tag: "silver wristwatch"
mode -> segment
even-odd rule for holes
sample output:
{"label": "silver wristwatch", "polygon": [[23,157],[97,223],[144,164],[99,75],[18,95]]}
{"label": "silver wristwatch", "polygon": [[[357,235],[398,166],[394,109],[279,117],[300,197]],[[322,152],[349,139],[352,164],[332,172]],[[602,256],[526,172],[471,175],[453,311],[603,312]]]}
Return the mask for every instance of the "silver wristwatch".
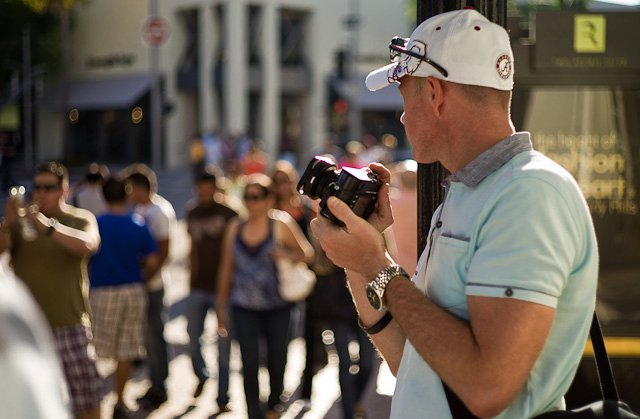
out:
{"label": "silver wristwatch", "polygon": [[396,264],[385,268],[379,272],[375,279],[367,285],[366,292],[369,303],[376,311],[386,311],[386,306],[384,298],[385,289],[389,282],[394,278],[400,276],[410,279],[409,275],[403,268]]}
{"label": "silver wristwatch", "polygon": [[51,236],[54,232],[56,229],[58,224],[58,220],[55,218],[51,217],[50,219],[49,217],[48,224],[49,226],[46,232],[47,237],[48,236]]}

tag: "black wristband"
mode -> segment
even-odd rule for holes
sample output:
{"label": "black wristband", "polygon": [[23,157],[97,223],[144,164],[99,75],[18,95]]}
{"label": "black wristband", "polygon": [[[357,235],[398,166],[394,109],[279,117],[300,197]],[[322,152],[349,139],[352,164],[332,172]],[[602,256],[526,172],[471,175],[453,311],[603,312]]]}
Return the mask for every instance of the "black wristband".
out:
{"label": "black wristband", "polygon": [[393,318],[390,311],[387,311],[384,315],[380,320],[370,327],[366,327],[358,316],[358,323],[362,330],[364,330],[367,334],[371,335],[376,334],[380,332],[390,323]]}

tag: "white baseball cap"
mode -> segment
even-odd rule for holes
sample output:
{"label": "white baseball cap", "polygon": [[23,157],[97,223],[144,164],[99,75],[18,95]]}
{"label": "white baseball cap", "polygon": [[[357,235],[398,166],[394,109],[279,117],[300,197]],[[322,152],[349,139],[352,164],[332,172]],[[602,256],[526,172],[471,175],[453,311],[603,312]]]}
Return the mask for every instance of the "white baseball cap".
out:
{"label": "white baseball cap", "polygon": [[404,75],[423,77],[433,76],[439,79],[462,84],[482,86],[508,91],[513,89],[513,56],[508,34],[504,28],[490,21],[477,11],[470,9],[465,9],[439,14],[423,22],[414,30],[409,39],[395,37],[389,46],[393,62],[369,73],[365,82],[368,89],[374,92],[400,80]]}

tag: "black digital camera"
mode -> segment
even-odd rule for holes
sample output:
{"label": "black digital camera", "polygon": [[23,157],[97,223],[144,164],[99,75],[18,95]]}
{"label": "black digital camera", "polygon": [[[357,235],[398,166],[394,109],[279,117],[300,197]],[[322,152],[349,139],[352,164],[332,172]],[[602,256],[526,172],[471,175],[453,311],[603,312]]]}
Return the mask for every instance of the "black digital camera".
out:
{"label": "black digital camera", "polygon": [[376,174],[366,169],[359,169],[346,167],[342,169],[338,169],[336,164],[330,159],[322,156],[315,156],[308,165],[297,186],[299,193],[306,195],[313,199],[320,199],[320,214],[337,225],[344,225],[327,209],[327,201],[329,197],[334,196],[346,203],[356,215],[366,219],[374,212],[378,192],[380,187]]}

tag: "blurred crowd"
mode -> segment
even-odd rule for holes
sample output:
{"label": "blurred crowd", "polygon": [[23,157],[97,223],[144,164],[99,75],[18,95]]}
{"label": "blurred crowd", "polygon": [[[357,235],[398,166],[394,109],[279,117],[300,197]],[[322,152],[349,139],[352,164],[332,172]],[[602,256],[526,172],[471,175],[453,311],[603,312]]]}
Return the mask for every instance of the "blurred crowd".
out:
{"label": "blurred crowd", "polygon": [[[20,368],[7,362],[2,343],[35,328],[44,350],[32,342],[35,353],[42,352],[40,370],[47,381],[21,379],[20,397],[33,402],[19,409],[20,399],[0,391],[0,400],[10,396],[20,417],[61,417],[61,412],[80,418],[99,418],[105,384],[96,367],[96,357],[115,360],[112,390],[117,397],[113,418],[129,417],[156,409],[167,401],[168,349],[164,336],[165,308],[164,285],[170,283],[167,266],[172,237],[178,223],[173,205],[159,194],[156,173],[140,162],[113,173],[105,164],[91,163],[82,181],[70,186],[67,169],[61,163],[49,162],[36,168],[30,192],[13,187],[5,208],[0,237],[0,251],[8,251],[12,272],[4,272],[0,285],[24,282],[29,293],[12,286],[19,298],[33,297],[38,308],[27,306],[30,320],[15,329],[0,328],[0,376],[20,374]],[[220,412],[230,412],[229,369],[231,341],[236,342],[240,349],[247,417],[272,419],[281,416],[285,402],[284,381],[288,344],[295,337],[304,339],[307,356],[299,395],[310,408],[313,375],[327,363],[327,343],[338,353],[342,411],[345,418],[364,418],[362,395],[373,371],[375,351],[365,332],[358,326],[357,315],[346,286],[344,270],[330,262],[310,232],[309,223],[316,216],[317,204],[296,190],[303,168],[290,159],[270,161],[259,142],[210,134],[194,137],[190,144],[194,197],[182,210],[190,242],[189,258],[190,288],[186,311],[189,355],[197,382],[192,395],[199,398],[208,379],[217,381],[217,405]],[[396,160],[396,139],[388,135],[379,141],[373,137],[348,143],[343,150],[331,140],[313,154],[328,156],[340,167],[365,168],[371,161],[383,162],[394,173],[390,196],[396,222],[385,237],[390,252],[410,271],[417,261],[416,162]],[[280,293],[276,261],[282,259],[306,263],[316,275],[315,285],[303,301],[287,301]],[[127,382],[138,365],[146,365],[149,387],[133,407],[126,404],[123,396]],[[206,365],[201,340],[209,312],[217,316],[217,365]],[[269,373],[269,399],[260,400],[258,372],[263,365]],[[0,304],[0,326],[13,313]],[[350,342],[357,342],[358,353],[350,352]]]}
{"label": "blurred crowd", "polygon": [[[233,179],[237,176],[260,172],[266,173],[273,165],[260,140],[244,135],[232,135],[214,131],[202,134],[198,133],[194,134],[189,143],[189,158],[195,174],[207,165],[219,167],[226,176]],[[409,155],[409,152],[398,147],[398,140],[393,134],[385,134],[379,139],[370,134],[364,135],[361,140],[352,140],[341,146],[337,136],[333,134],[329,134],[322,145],[317,148],[306,150],[302,146],[298,154],[288,150],[287,141],[282,142],[279,158],[290,162],[299,170],[303,170],[307,162],[315,155],[330,154],[336,159],[341,167],[362,167],[372,162],[378,162],[388,164],[401,160]]]}

